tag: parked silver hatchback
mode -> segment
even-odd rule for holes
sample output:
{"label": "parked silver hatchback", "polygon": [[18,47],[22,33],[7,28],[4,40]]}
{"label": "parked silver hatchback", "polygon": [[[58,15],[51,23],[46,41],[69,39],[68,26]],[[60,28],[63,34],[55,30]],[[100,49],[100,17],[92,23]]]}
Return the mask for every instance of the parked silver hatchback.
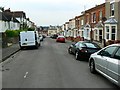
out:
{"label": "parked silver hatchback", "polygon": [[95,73],[96,71],[100,73],[104,76],[106,77],[111,81],[117,85],[120,86],[120,44],[113,44],[111,45],[110,45],[106,47],[91,55],[89,59],[89,63],[90,71],[91,73]]}

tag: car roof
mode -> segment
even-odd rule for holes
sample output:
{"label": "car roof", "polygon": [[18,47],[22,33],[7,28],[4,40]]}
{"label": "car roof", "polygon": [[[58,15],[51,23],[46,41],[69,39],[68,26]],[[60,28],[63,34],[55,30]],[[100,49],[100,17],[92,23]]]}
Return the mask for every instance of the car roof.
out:
{"label": "car roof", "polygon": [[81,43],[93,43],[95,42],[89,41],[78,41]]}
{"label": "car roof", "polygon": [[107,45],[110,46],[120,46],[120,43],[116,44]]}
{"label": "car roof", "polygon": [[60,37],[65,37],[63,36],[57,36]]}

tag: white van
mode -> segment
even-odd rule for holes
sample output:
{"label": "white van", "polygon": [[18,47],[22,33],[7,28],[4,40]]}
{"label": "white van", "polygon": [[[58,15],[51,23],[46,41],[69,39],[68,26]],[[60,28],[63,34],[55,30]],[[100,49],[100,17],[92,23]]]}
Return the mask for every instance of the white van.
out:
{"label": "white van", "polygon": [[38,32],[39,31],[22,31],[21,33],[20,31],[19,40],[20,48],[23,49],[24,47],[35,46],[37,49],[40,45],[40,38]]}

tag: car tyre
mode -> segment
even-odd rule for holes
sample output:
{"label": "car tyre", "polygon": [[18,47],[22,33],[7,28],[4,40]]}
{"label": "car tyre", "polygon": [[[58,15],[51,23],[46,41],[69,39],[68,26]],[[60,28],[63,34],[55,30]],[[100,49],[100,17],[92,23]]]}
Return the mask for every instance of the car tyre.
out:
{"label": "car tyre", "polygon": [[70,47],[68,50],[69,54],[72,54],[72,51]]}
{"label": "car tyre", "polygon": [[79,54],[78,50],[75,54],[75,56],[76,60],[80,60]]}
{"label": "car tyre", "polygon": [[90,72],[94,74],[96,73],[94,60],[92,60],[91,59],[90,64],[89,68],[90,66]]}

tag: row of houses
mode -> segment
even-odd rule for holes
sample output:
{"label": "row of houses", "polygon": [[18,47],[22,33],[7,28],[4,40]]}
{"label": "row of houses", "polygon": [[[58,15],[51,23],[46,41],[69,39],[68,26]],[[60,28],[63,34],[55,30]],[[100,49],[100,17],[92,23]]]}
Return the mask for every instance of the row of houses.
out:
{"label": "row of houses", "polygon": [[76,16],[63,24],[62,27],[63,32],[64,36],[68,37],[72,37],[75,38],[79,36],[84,38],[85,39],[89,40],[102,41],[103,39],[107,41],[110,40],[120,40],[120,0],[106,0],[105,3],[98,5],[97,5],[94,7],[89,9],[82,12],[81,11],[81,15],[77,16]]}
{"label": "row of houses", "polygon": [[59,25],[55,26],[49,25],[51,26],[42,26],[38,27],[38,30],[40,34],[51,36],[51,35],[58,34],[59,35],[63,32],[61,26],[57,26]]}
{"label": "row of houses", "polygon": [[3,10],[5,9],[1,7],[0,10],[0,33],[4,33],[6,30],[17,30],[21,29],[28,28],[36,27],[35,23],[29,20],[31,19],[27,18],[26,17],[26,13],[23,11],[11,11],[10,8],[5,10]]}

